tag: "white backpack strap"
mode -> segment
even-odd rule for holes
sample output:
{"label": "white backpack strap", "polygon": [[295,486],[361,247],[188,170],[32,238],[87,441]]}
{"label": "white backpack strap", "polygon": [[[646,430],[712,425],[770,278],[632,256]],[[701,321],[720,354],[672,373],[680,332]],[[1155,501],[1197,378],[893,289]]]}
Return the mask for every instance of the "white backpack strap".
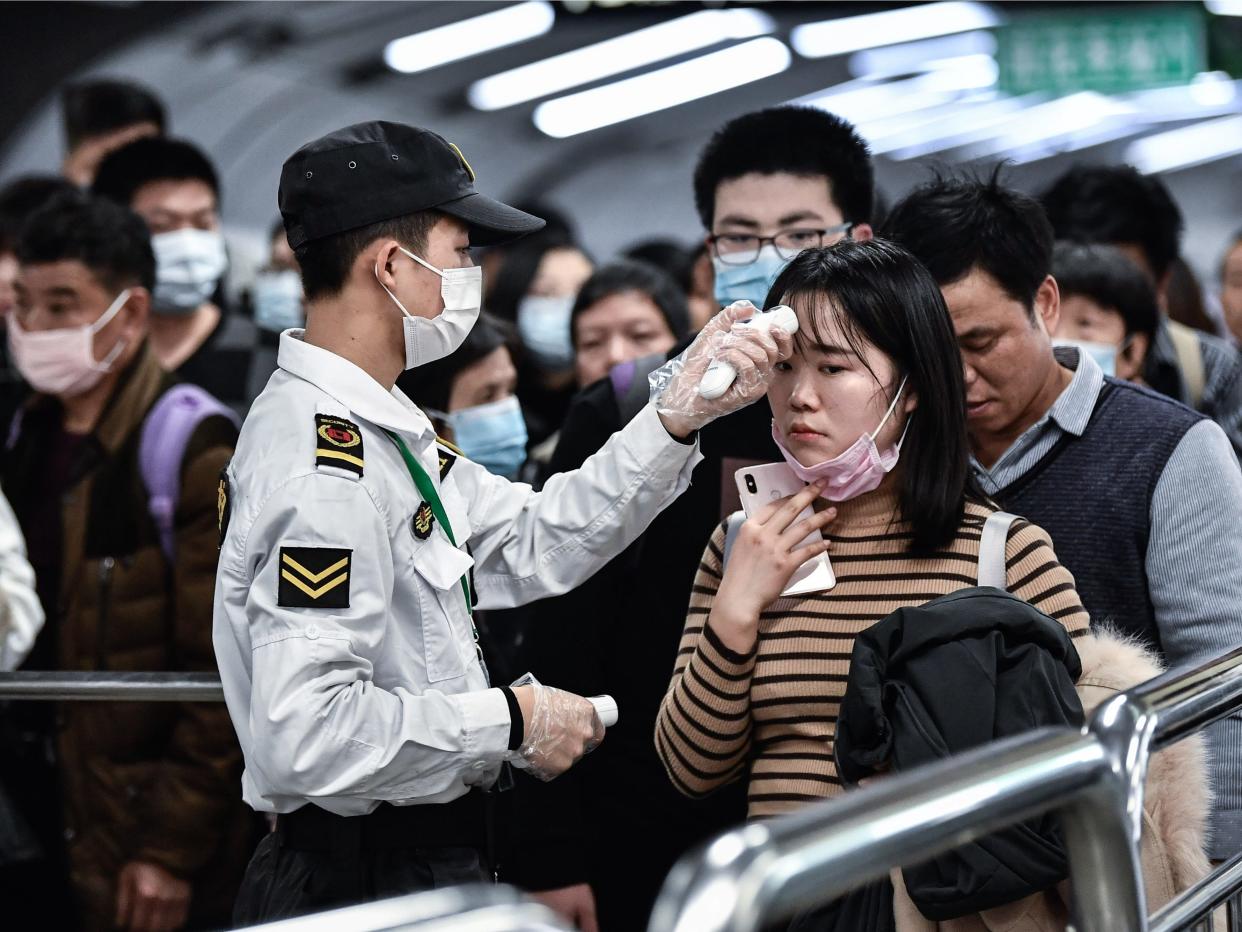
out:
{"label": "white backpack strap", "polygon": [[730,514],[726,520],[726,533],[723,550],[722,570],[727,565],[732,547],[741,528],[746,519],[744,511],[739,510]]}
{"label": "white backpack strap", "polygon": [[1006,547],[1011,527],[1017,516],[1004,512],[995,512],[987,518],[982,532],[977,573],[977,582],[979,587],[991,587],[1007,591]]}

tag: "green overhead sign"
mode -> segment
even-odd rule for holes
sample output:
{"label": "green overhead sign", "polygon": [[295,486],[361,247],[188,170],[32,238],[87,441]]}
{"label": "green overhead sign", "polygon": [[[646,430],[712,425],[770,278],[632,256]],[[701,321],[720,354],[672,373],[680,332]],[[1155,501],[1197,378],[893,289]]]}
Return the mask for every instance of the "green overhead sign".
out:
{"label": "green overhead sign", "polygon": [[1092,7],[1077,13],[1014,19],[996,30],[1000,89],[1014,95],[1035,92],[1068,93],[1085,90],[1115,93],[1185,83],[1208,67],[1204,17],[1198,5]]}

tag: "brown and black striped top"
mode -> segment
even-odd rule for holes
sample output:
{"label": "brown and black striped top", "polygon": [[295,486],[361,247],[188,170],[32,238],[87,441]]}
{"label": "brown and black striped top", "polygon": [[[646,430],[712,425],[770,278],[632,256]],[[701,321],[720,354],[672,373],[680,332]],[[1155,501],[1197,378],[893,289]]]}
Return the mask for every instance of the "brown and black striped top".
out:
{"label": "brown and black striped top", "polygon": [[[895,521],[896,497],[879,491],[838,506],[838,517],[828,530],[830,555],[838,582],[831,591],[776,600],[761,614],[757,647],[746,657],[728,649],[714,634],[708,621],[722,572],[723,525],[712,536],[698,571],[672,681],[657,720],[655,739],[658,752],[674,784],[685,794],[699,797],[747,773],[749,780],[749,815],[751,819],[784,813],[804,803],[837,794],[843,790],[832,759],[835,724],[855,636],[900,607],[920,604],[975,584],[981,531],[990,509],[970,503],[956,537],[947,548],[926,559],[909,556],[910,525]],[[1089,621],[1068,570],[1060,565],[1046,533],[1021,519],[1013,524],[1006,549],[1008,590],[1064,624],[1073,637],[1087,633]]]}

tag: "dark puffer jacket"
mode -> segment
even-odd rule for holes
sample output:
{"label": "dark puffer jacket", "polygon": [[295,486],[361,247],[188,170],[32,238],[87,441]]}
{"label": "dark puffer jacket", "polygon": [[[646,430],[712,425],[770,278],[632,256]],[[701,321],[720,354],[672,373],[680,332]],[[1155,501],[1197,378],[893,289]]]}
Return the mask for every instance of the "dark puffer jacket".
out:
{"label": "dark puffer jacket", "polygon": [[[211,640],[213,591],[217,553],[217,476],[232,454],[237,429],[225,417],[209,417],[199,425],[181,462],[175,566],[169,566],[161,549],[137,461],[143,419],[173,382],[145,348],[120,382],[92,436],[82,444],[71,467],[72,482],[61,500],[59,579],[51,591],[40,585],[49,621],[26,669],[47,665],[63,670],[158,671],[216,670]],[[120,867],[131,861],[153,862],[192,883],[191,924],[227,921],[236,887],[254,839],[254,816],[240,801],[241,755],[223,703],[77,702],[59,704],[53,722],[69,868],[83,928],[112,928]],[[29,537],[50,436],[58,430],[60,409],[53,399],[36,396],[23,412],[19,430],[3,464],[4,488]]]}

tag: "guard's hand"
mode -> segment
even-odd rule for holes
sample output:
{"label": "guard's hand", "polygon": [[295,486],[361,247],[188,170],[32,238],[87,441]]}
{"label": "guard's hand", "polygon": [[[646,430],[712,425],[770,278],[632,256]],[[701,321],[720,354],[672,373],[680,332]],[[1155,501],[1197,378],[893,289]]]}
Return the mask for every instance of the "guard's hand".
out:
{"label": "guard's hand", "polygon": [[530,896],[552,910],[573,928],[585,932],[598,932],[595,901],[591,887],[585,883],[552,890],[531,892]]}
{"label": "guard's hand", "polygon": [[118,877],[116,925],[131,932],[173,932],[184,925],[187,918],[191,895],[191,884],[175,876],[157,864],[142,862],[129,862],[123,866]]}
{"label": "guard's hand", "polygon": [[587,699],[565,691],[541,685],[514,687],[513,692],[521,708],[525,724],[524,738],[515,765],[530,772],[541,780],[549,781],[564,772],[603,741],[605,730],[592,704]]}
{"label": "guard's hand", "polygon": [[[748,301],[737,301],[725,308],[710,321],[683,354],[653,374],[652,379],[667,382],[656,398],[656,408],[666,429],[675,437],[685,437],[716,418],[751,404],[766,392],[773,366],[793,355],[793,337],[781,330],[767,330],[735,325],[756,315],[758,310]],[[713,360],[727,362],[738,372],[730,388],[719,398],[708,400],[698,393],[700,382]]]}

